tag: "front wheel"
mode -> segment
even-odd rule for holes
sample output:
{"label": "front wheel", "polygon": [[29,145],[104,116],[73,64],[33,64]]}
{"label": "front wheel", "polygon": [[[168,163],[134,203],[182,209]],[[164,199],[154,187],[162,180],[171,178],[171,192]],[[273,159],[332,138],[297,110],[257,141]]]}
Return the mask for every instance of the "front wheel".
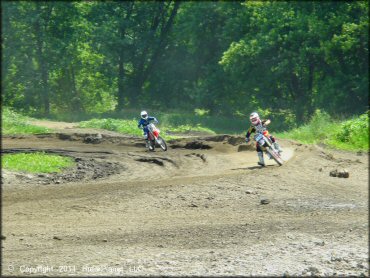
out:
{"label": "front wheel", "polygon": [[271,155],[272,158],[281,166],[283,165],[283,161],[280,156],[280,155],[270,148],[266,148],[266,152]]}
{"label": "front wheel", "polygon": [[163,151],[167,151],[167,145],[164,139],[159,136],[157,139],[158,146],[159,145],[162,149]]}

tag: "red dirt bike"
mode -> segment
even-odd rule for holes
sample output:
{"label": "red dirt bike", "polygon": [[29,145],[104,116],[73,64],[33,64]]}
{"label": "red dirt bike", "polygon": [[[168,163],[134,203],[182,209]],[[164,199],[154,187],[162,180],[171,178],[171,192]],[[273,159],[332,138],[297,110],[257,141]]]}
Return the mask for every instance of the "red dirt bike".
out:
{"label": "red dirt bike", "polygon": [[269,158],[273,158],[280,166],[283,165],[283,161],[280,154],[275,148],[270,138],[267,130],[266,130],[262,132],[264,133],[257,133],[254,137],[254,139],[260,147],[267,155]]}
{"label": "red dirt bike", "polygon": [[167,145],[165,141],[162,137],[159,136],[160,130],[152,123],[150,123],[147,127],[149,132],[148,133],[148,148],[150,151],[154,151],[156,143],[160,146],[163,151],[167,151]]}

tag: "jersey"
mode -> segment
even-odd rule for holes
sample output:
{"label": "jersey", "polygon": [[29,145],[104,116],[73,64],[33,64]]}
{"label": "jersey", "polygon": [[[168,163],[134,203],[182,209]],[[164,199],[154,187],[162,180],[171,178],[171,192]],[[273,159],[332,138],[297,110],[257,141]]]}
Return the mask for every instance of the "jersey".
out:
{"label": "jersey", "polygon": [[254,132],[259,133],[263,133],[266,129],[267,131],[267,128],[265,124],[267,120],[261,120],[261,122],[257,125],[256,126],[252,125],[249,128],[246,134],[246,138],[249,138],[251,134],[252,133]]}
{"label": "jersey", "polygon": [[141,125],[145,130],[148,124],[149,126],[150,121],[154,121],[154,122],[158,123],[158,120],[154,117],[149,117],[146,119],[140,119],[138,123],[138,127],[141,128]]}

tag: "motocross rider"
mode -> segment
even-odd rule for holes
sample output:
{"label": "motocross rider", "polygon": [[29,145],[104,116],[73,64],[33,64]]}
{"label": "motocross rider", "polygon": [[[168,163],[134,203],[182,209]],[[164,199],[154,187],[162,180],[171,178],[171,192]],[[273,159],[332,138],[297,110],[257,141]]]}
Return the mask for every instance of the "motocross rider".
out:
{"label": "motocross rider", "polygon": [[[250,115],[250,119],[251,125],[248,130],[246,134],[246,140],[247,144],[250,140],[249,136],[250,137],[251,133],[255,132],[256,133],[262,133],[267,130],[267,125],[271,123],[270,119],[265,120],[261,120],[257,112],[252,112]],[[258,144],[256,144],[256,148],[258,157],[259,158],[258,165],[265,166],[265,164],[262,150]],[[280,147],[273,136],[269,135],[269,137],[273,143],[274,147],[279,153],[283,151],[281,149]]]}
{"label": "motocross rider", "polygon": [[148,147],[148,131],[149,133],[147,126],[148,125],[150,124],[150,121],[154,121],[154,123],[158,123],[158,120],[154,117],[149,117],[147,112],[145,111],[141,111],[141,118],[138,123],[138,128],[142,128],[144,133],[143,135],[146,142],[146,147]]}

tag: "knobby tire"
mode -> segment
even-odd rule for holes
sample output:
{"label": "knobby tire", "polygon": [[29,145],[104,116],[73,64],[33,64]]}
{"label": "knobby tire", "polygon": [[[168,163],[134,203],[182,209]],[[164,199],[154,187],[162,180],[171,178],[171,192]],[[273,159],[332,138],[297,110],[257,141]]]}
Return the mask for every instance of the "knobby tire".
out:
{"label": "knobby tire", "polygon": [[266,150],[276,162],[277,163],[281,166],[283,165],[283,162],[279,155],[277,155],[274,151],[269,148],[266,149]]}

